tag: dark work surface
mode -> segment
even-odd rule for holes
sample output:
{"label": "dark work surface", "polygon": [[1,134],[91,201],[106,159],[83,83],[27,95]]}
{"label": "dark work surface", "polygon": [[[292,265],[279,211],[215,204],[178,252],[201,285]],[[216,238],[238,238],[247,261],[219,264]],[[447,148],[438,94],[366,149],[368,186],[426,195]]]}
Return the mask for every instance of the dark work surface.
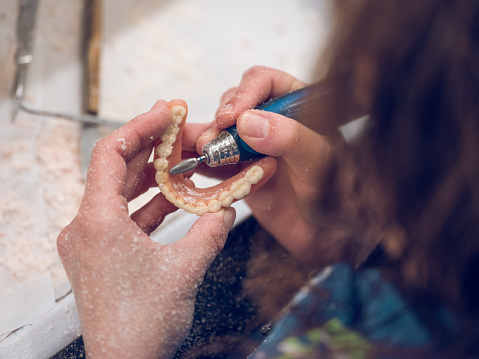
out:
{"label": "dark work surface", "polygon": [[76,339],[58,353],[54,355],[51,359],[66,359],[85,358],[84,347],[83,340],[81,336],[80,337]]}

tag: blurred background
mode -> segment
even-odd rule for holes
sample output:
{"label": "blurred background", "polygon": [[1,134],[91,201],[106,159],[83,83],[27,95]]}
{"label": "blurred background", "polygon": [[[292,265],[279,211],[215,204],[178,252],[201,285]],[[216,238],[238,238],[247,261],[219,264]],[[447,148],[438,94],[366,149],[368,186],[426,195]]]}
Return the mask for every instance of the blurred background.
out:
{"label": "blurred background", "polygon": [[[328,0],[245,0],[241,1],[185,0],[1,0],[0,9],[0,289],[0,358],[48,358],[80,334],[78,319],[67,279],[56,253],[55,242],[59,232],[74,217],[82,195],[86,168],[93,143],[133,117],[148,110],[156,100],[182,98],[189,104],[189,122],[211,122],[223,92],[239,83],[243,72],[252,66],[261,65],[280,69],[308,82],[328,30]],[[152,236],[154,240],[167,243],[182,237],[197,217],[178,210]],[[237,203],[238,222],[249,215],[249,209],[241,202]],[[158,191],[154,189],[144,199],[131,204],[132,211]],[[87,124],[73,120],[97,119],[103,125]],[[198,186],[211,186],[210,180],[195,178]],[[23,45],[31,32],[31,46],[26,50]]]}

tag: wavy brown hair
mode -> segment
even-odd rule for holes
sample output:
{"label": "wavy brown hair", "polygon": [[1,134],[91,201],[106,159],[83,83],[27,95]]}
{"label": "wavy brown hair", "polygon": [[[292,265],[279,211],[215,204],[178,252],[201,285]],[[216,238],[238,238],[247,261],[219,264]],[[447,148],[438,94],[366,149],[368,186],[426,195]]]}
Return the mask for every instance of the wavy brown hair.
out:
{"label": "wavy brown hair", "polygon": [[[360,137],[351,145],[360,176],[355,191],[364,201],[356,220],[359,224],[346,226],[343,252],[347,254],[349,248],[358,249],[357,239],[373,234],[384,239],[382,244],[387,257],[382,263],[385,271],[403,292],[434,335],[438,352],[435,358],[479,357],[479,99],[479,0],[335,0],[336,23],[327,53],[319,62],[317,78],[325,78],[338,90],[315,109],[314,120],[332,118],[331,123],[344,123],[354,114],[369,114],[369,119]],[[248,268],[265,272],[258,280],[248,277],[244,284],[260,310],[278,299],[287,300],[293,291],[291,285],[284,298],[277,294],[286,284],[278,285],[273,299],[262,294],[268,290],[266,284],[276,283],[266,265],[274,267],[276,262],[264,259],[263,254],[272,252],[268,241],[267,251],[251,256]],[[376,351],[377,356],[398,357],[424,357],[424,353],[399,351],[395,348],[381,348]],[[235,346],[244,338],[218,338],[217,343],[223,344],[216,352]],[[454,315],[456,327],[453,332],[440,315],[444,306]],[[277,253],[282,266],[299,268],[298,273],[304,277],[305,269],[291,264],[283,252]],[[276,316],[268,311],[267,318]]]}
{"label": "wavy brown hair", "polygon": [[[343,94],[331,102],[332,109],[360,105],[371,115],[360,139],[357,143],[357,161],[365,189],[371,183],[380,183],[382,198],[386,199],[390,222],[399,229],[394,237],[384,242],[394,279],[418,310],[444,347],[443,354],[447,357],[479,356],[479,72],[479,0],[337,0],[335,4],[337,15],[337,21],[327,59],[327,77],[346,85],[352,95],[346,99]],[[443,305],[449,308],[455,316],[459,325],[456,335],[452,337],[438,320],[438,312]],[[336,116],[344,116],[343,112],[337,112]]]}

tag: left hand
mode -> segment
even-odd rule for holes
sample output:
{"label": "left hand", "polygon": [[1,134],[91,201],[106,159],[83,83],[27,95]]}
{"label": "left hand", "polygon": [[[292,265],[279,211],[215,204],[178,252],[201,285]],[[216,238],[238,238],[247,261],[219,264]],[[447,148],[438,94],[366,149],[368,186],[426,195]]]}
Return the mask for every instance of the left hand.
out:
{"label": "left hand", "polygon": [[202,216],[184,238],[170,245],[160,245],[150,240],[149,235],[175,207],[159,193],[149,203],[129,216],[127,202],[145,191],[154,183],[153,167],[147,163],[156,139],[164,133],[170,122],[170,107],[177,104],[186,105],[183,101],[176,100],[169,103],[160,100],[149,112],[139,116],[95,145],[88,174],[85,192],[77,217],[60,234],[58,240],[58,250],[71,283],[80,316],[86,352],[90,358],[165,358],[171,356],[186,336],[191,325],[196,292],[207,268],[223,246],[235,216],[233,208]]}

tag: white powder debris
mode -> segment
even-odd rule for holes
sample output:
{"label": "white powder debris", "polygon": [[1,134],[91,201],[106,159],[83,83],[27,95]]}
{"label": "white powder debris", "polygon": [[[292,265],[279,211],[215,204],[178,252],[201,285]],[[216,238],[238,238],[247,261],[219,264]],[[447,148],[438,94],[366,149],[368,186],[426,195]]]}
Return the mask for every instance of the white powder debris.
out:
{"label": "white powder debris", "polygon": [[127,149],[125,138],[120,138],[116,140],[118,141],[117,142],[121,143],[120,144],[121,149],[124,151]]}
{"label": "white powder debris", "polygon": [[79,147],[79,132],[77,126],[60,120],[45,121],[41,130],[33,135],[29,133],[23,136],[11,128],[18,140],[5,141],[0,148],[0,165],[4,170],[2,177],[3,184],[0,199],[0,261],[18,281],[28,281],[40,274],[48,272],[52,278],[57,297],[63,295],[69,286],[66,275],[56,250],[56,239],[61,230],[73,219],[80,202],[84,186],[80,170]]}

